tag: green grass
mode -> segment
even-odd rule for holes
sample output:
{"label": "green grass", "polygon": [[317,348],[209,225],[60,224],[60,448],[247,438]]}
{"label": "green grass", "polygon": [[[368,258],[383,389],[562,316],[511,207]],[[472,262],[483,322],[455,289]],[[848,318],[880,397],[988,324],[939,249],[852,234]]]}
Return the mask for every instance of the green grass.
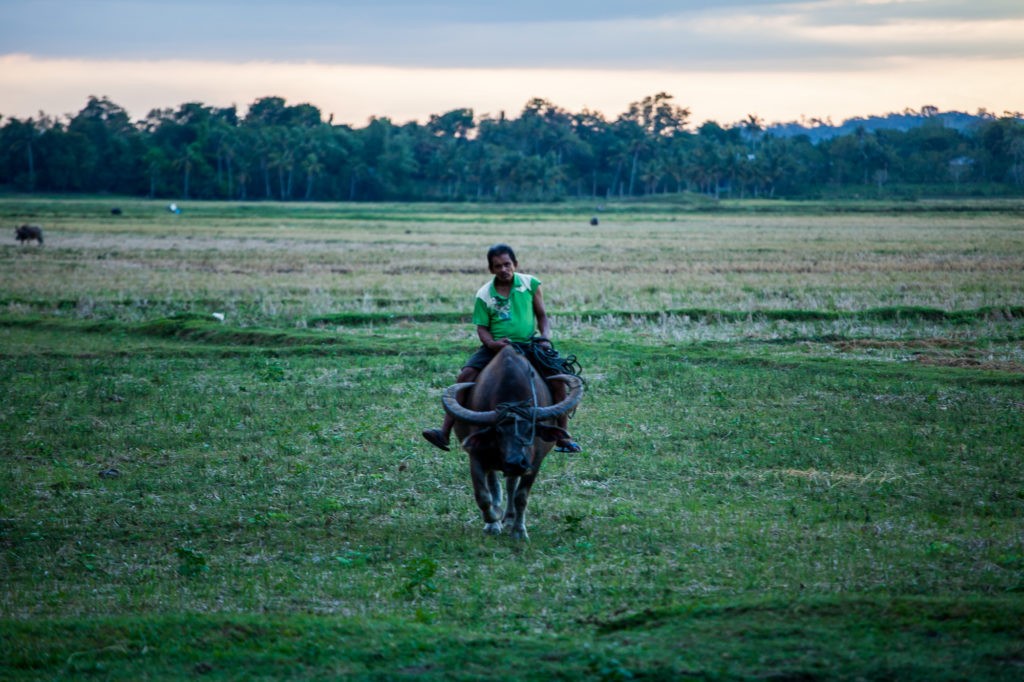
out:
{"label": "green grass", "polygon": [[[951,602],[934,598],[857,599],[838,604],[833,600],[814,598],[788,601],[720,600],[712,604],[700,599],[682,608],[652,609],[607,622],[587,624],[571,634],[540,632],[510,638],[468,629],[396,619],[370,621],[304,616],[212,616],[98,619],[86,627],[66,621],[43,621],[19,629],[18,648],[4,652],[15,675],[55,670],[66,676],[171,679],[199,675],[212,679],[230,679],[243,669],[251,679],[390,679],[404,677],[473,680],[501,676],[522,679],[746,679],[767,677],[813,679],[1013,679],[1020,662],[1019,623],[1024,613],[1001,600],[979,599]],[[965,630],[972,646],[963,647]],[[922,658],[922,649],[935,652]]]}
{"label": "green grass", "polygon": [[[8,247],[1,254],[22,275],[38,268],[59,278],[17,280],[0,319],[0,679],[350,678],[511,679],[1018,679],[1024,660],[1024,463],[1024,360],[1020,284],[1002,288],[1005,264],[1024,258],[1021,236],[990,211],[954,224],[982,235],[970,244],[914,220],[885,223],[901,255],[854,292],[838,284],[859,277],[854,270],[835,270],[821,296],[844,305],[743,307],[729,288],[709,289],[706,304],[655,307],[656,295],[603,292],[541,269],[560,347],[583,361],[588,394],[570,426],[585,452],[548,457],[530,501],[528,542],[483,535],[463,455],[432,449],[418,431],[440,420],[439,395],[474,344],[463,303],[484,275],[472,269],[490,236],[470,237],[406,206],[375,206],[385,223],[317,226],[350,250],[349,273],[311,285],[309,264],[283,274],[258,224],[204,225],[241,233],[219,256],[249,270],[255,286],[234,291],[199,267],[213,262],[204,248],[186,249],[185,232],[163,225],[177,249],[173,266],[147,226],[129,228],[114,260],[157,292],[156,299],[106,285],[106,217],[61,230],[41,251]],[[785,279],[796,292],[806,285],[786,264],[809,259],[819,247],[774,218],[758,214],[719,225],[726,233],[700,261],[705,273],[735,258],[756,259],[757,244],[729,248],[728,238],[769,229],[781,255],[755,273],[769,289]],[[627,284],[645,278],[649,265],[687,256],[660,237],[662,228],[643,217],[601,242],[602,266]],[[904,301],[888,292],[894,276],[909,290],[924,291],[934,269],[904,267],[935,248],[977,255],[945,291],[976,306],[934,305],[936,296]],[[834,223],[835,242],[869,252],[884,211]],[[287,250],[331,267],[319,236],[299,230]],[[466,256],[441,257],[442,247],[400,248],[406,229],[422,230]],[[555,211],[542,238],[554,251],[572,230]],[[255,221],[324,207],[242,207]],[[0,216],[25,211],[19,200],[0,204]],[[56,202],[53,215],[80,210],[83,204]],[[387,271],[396,283],[366,298]],[[557,293],[564,283],[579,294],[579,306]],[[203,279],[204,292],[181,271]]]}

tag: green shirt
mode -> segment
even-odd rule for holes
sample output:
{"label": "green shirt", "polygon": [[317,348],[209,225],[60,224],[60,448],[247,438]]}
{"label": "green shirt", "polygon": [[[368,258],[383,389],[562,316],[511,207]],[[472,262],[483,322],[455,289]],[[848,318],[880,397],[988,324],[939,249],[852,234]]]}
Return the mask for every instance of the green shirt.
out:
{"label": "green shirt", "polygon": [[527,342],[534,335],[536,324],[533,306],[534,294],[542,282],[530,275],[515,273],[508,298],[499,295],[495,289],[493,279],[481,287],[476,294],[473,316],[473,323],[479,326],[485,326],[490,330],[495,339],[507,338],[514,342]]}

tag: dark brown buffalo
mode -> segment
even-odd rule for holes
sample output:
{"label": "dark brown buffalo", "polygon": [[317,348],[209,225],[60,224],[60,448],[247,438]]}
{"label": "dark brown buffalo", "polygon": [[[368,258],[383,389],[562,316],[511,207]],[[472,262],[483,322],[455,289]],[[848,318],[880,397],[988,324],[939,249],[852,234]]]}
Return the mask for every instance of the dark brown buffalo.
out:
{"label": "dark brown buffalo", "polygon": [[[553,406],[550,389],[525,358],[512,346],[507,346],[482,370],[475,383],[459,383],[449,387],[442,397],[443,406],[456,420],[454,431],[470,459],[470,470],[475,498],[485,521],[484,532],[498,535],[506,524],[510,524],[513,537],[527,539],[526,510],[529,493],[545,456],[559,438],[569,438],[568,432],[554,424],[556,418],[575,408],[583,397],[582,380],[575,375],[561,374],[548,377],[548,381],[562,381],[568,384],[567,397]],[[502,491],[499,473],[506,477],[507,507],[502,513]]]}
{"label": "dark brown buffalo", "polygon": [[43,245],[43,235],[41,227],[37,225],[24,224],[16,228],[16,239],[23,244],[27,241],[36,241],[39,245]]}

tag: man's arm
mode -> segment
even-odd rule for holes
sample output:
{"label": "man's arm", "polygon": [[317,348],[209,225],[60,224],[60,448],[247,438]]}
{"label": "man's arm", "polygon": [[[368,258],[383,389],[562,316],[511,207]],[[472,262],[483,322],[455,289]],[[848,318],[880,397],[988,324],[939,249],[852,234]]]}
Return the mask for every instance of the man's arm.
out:
{"label": "man's arm", "polygon": [[510,342],[508,338],[497,340],[495,339],[489,327],[484,325],[478,325],[477,330],[478,336],[482,344],[486,347],[495,352],[499,351],[505,346],[509,345]]}
{"label": "man's arm", "polygon": [[[540,336],[547,340],[550,339],[550,323],[544,304],[541,288],[539,285],[534,293],[533,302],[533,308],[536,321]],[[543,340],[541,343],[545,343]]]}

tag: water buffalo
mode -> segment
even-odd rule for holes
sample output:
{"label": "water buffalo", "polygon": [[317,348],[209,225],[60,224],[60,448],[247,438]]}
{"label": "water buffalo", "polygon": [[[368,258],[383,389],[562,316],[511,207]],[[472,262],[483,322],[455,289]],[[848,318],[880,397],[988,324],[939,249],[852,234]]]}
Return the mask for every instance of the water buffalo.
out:
{"label": "water buffalo", "polygon": [[16,228],[16,239],[23,244],[27,241],[36,241],[39,245],[43,245],[43,235],[41,227],[37,225],[24,224]]}
{"label": "water buffalo", "polygon": [[[568,384],[567,396],[553,406],[550,389],[523,355],[512,346],[507,346],[483,369],[474,383],[458,383],[449,387],[442,396],[443,407],[456,419],[454,431],[470,459],[470,470],[475,499],[483,515],[485,533],[500,534],[505,523],[511,525],[513,538],[527,539],[526,510],[529,493],[545,456],[559,438],[569,438],[567,431],[553,424],[556,418],[574,409],[583,396],[582,380],[576,375],[560,374],[548,377],[548,381],[562,381]],[[507,508],[502,514],[502,493],[499,474],[506,476]]]}

